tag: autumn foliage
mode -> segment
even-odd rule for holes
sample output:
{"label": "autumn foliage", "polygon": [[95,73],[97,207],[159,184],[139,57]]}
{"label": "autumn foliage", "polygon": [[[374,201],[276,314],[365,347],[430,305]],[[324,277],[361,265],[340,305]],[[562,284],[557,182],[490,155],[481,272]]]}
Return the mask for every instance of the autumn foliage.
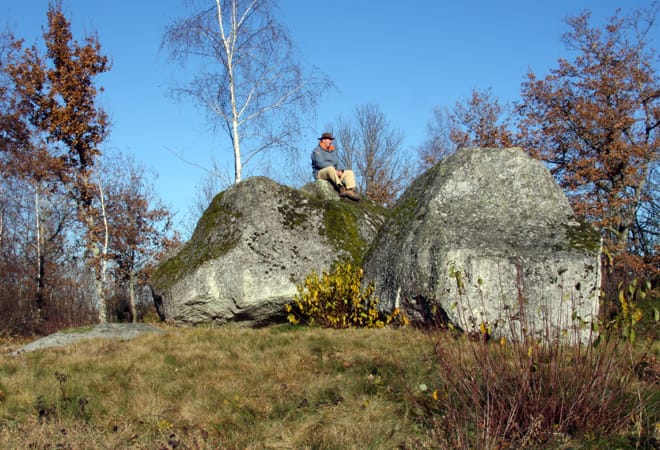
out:
{"label": "autumn foliage", "polygon": [[[128,316],[136,319],[136,288],[145,281],[156,258],[178,243],[170,228],[171,212],[154,197],[146,180],[144,167],[120,155],[111,155],[103,148],[110,131],[110,122],[98,99],[103,89],[96,84],[98,76],[110,70],[110,64],[94,34],[79,42],[75,38],[58,1],[49,6],[42,46],[26,44],[8,33],[0,34],[0,298],[0,329],[43,333],[69,324],[117,319],[116,298],[127,304]],[[570,30],[562,37],[569,54],[544,76],[530,70],[522,86],[520,101],[511,105],[501,103],[491,90],[474,90],[468,99],[457,102],[452,109],[435,109],[428,139],[420,152],[422,168],[428,167],[459,147],[521,147],[546,165],[567,194],[576,214],[589,220],[603,235],[606,288],[610,295],[636,278],[657,287],[659,258],[658,150],[660,146],[660,85],[657,72],[657,55],[650,42],[659,6],[655,3],[626,17],[619,11],[601,28],[592,26],[589,12],[566,19]],[[376,104],[356,108],[355,121],[337,123],[344,166],[355,168],[363,194],[379,203],[391,205],[415,175],[411,163],[400,150],[403,135],[391,127]],[[175,55],[184,56],[195,46],[188,46],[185,38],[217,24],[214,14],[179,22],[166,35]],[[276,81],[284,93],[300,84],[298,69],[283,59],[288,75]],[[200,77],[187,93],[204,100],[216,79]],[[284,146],[293,129],[282,127],[278,137],[268,132],[268,142]],[[270,126],[293,123],[291,115],[269,116]],[[260,79],[245,66],[244,87]],[[240,180],[241,159],[236,138],[236,178]],[[219,65],[219,74],[229,74],[235,67]],[[254,31],[275,30],[256,21]],[[260,99],[276,100],[267,88]],[[226,124],[238,123],[235,109]]]}
{"label": "autumn foliage", "polygon": [[611,280],[607,290],[616,290],[613,284],[628,283],[635,277],[657,281],[659,262],[657,176],[660,141],[660,84],[657,79],[655,50],[649,49],[648,40],[656,12],[638,12],[629,17],[613,16],[602,30],[589,26],[589,12],[567,20],[571,30],[563,36],[566,46],[576,54],[574,60],[560,59],[559,66],[542,79],[530,72],[523,86],[523,101],[520,106],[522,143],[531,153],[545,162],[567,193],[576,213],[592,222],[602,233],[607,266]]}
{"label": "autumn foliage", "polygon": [[557,67],[542,78],[531,70],[522,86],[521,100],[510,107],[500,103],[490,90],[474,90],[470,98],[457,102],[452,110],[436,109],[429,125],[430,139],[419,152],[424,162],[428,166],[456,148],[473,146],[490,147],[520,146],[548,167],[566,193],[576,214],[587,219],[602,232],[609,291],[616,290],[620,282],[627,284],[635,277],[658,282],[659,257],[658,153],[660,146],[660,84],[658,80],[656,51],[650,47],[650,36],[659,6],[656,2],[649,10],[640,10],[624,17],[618,11],[602,29],[591,26],[589,12],[567,19],[569,30],[562,38],[573,59],[561,58]]}
{"label": "autumn foliage", "polygon": [[[3,35],[0,47],[0,173],[0,265],[3,275],[0,281],[0,332],[45,333],[64,326],[108,320],[107,298],[125,297],[132,305],[132,320],[137,319],[132,296],[139,274],[148,264],[146,256],[158,253],[165,246],[170,213],[161,206],[155,205],[142,177],[144,173],[131,161],[116,172],[111,171],[112,159],[103,159],[102,147],[110,128],[108,116],[98,104],[96,77],[110,69],[108,58],[102,54],[100,44],[94,36],[86,37],[82,44],[74,40],[69,23],[57,2],[49,6],[43,37],[44,50],[37,46],[25,47],[23,42],[8,34]],[[98,170],[102,160],[106,171]]]}
{"label": "autumn foliage", "polygon": [[556,177],[569,194],[577,214],[588,218],[601,229],[610,253],[648,255],[657,251],[657,229],[648,228],[643,212],[653,193],[648,190],[652,172],[657,169],[658,151],[660,144],[660,88],[653,64],[654,53],[646,49],[644,40],[647,30],[638,30],[639,42],[629,42],[630,22],[616,16],[612,18],[604,30],[589,28],[589,13],[568,20],[572,30],[563,37],[569,47],[579,52],[574,61],[560,59],[558,67],[542,80],[531,73],[523,86],[522,125],[523,136],[530,152],[549,164]]}

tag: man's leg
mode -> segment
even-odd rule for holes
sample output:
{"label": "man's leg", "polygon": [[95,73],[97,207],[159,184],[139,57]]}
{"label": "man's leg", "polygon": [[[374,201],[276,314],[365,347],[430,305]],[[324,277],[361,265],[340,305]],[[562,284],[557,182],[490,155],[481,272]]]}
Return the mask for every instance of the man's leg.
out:
{"label": "man's leg", "polygon": [[354,189],[356,186],[355,176],[353,171],[351,170],[344,170],[341,179],[341,183],[348,189]]}
{"label": "man's leg", "polygon": [[340,197],[346,197],[352,200],[357,201],[359,200],[359,196],[355,190],[356,185],[354,173],[350,170],[344,170],[343,175],[342,173],[341,181],[345,189],[340,189]]}
{"label": "man's leg", "polygon": [[318,171],[317,178],[320,179],[330,181],[336,188],[342,183],[336,173],[334,166],[329,166]]}

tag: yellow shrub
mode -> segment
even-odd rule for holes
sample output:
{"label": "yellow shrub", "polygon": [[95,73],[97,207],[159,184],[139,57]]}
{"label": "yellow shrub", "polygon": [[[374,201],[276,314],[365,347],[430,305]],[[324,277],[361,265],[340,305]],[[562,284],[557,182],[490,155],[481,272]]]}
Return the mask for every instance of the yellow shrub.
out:
{"label": "yellow shrub", "polygon": [[407,323],[398,309],[390,315],[381,313],[377,309],[378,299],[374,295],[374,286],[371,282],[363,290],[362,286],[363,270],[348,263],[337,265],[331,273],[323,272],[320,277],[316,272],[312,272],[303,283],[297,285],[298,292],[293,299],[293,303],[287,305],[288,319],[292,324],[304,323],[331,328],[357,328],[361,327],[374,328],[382,327],[394,321],[401,324]]}

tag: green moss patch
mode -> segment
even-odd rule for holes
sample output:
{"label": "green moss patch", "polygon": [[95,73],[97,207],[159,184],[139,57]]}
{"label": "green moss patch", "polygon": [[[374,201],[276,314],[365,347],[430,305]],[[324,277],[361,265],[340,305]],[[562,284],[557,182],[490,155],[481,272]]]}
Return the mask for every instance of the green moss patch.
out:
{"label": "green moss patch", "polygon": [[600,235],[590,224],[582,220],[578,220],[579,225],[574,226],[566,223],[563,226],[571,248],[579,250],[585,250],[596,254],[600,249]]}
{"label": "green moss patch", "polygon": [[342,202],[335,202],[333,203],[328,203],[325,213],[324,222],[325,227],[322,232],[335,248],[345,250],[350,254],[352,262],[360,266],[368,244],[360,235],[358,228],[358,219],[355,212],[352,208]]}
{"label": "green moss patch", "polygon": [[80,326],[82,327],[78,327],[61,330],[61,333],[66,334],[85,334],[90,332],[95,329],[94,328],[93,326]]}
{"label": "green moss patch", "polygon": [[162,289],[168,288],[178,281],[184,273],[188,272],[200,266],[207,261],[214,259],[226,253],[238,244],[240,237],[240,232],[234,227],[225,226],[233,221],[240,219],[241,213],[228,208],[222,200],[224,192],[216,196],[199,221],[191,238],[176,255],[160,264],[154,272],[153,279],[156,286]]}

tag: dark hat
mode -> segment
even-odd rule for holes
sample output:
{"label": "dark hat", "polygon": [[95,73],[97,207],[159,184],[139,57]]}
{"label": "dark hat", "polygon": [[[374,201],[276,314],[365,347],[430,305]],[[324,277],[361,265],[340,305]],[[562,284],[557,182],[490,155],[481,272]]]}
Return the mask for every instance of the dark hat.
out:
{"label": "dark hat", "polygon": [[335,140],[335,139],[332,135],[332,134],[328,132],[324,132],[318,140],[328,139]]}

